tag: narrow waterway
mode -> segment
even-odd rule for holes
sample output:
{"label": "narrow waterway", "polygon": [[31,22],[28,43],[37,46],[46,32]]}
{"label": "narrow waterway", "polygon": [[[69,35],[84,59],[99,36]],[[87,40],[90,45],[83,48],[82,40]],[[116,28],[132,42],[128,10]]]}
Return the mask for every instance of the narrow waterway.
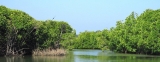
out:
{"label": "narrow waterway", "polygon": [[76,49],[74,50],[69,52],[69,54],[65,56],[38,56],[34,57],[32,56],[16,57],[0,57],[0,62],[156,62],[160,61],[160,56],[143,55],[131,54],[123,54],[115,53],[111,51],[106,51],[102,52],[101,50],[97,50],[83,49]]}

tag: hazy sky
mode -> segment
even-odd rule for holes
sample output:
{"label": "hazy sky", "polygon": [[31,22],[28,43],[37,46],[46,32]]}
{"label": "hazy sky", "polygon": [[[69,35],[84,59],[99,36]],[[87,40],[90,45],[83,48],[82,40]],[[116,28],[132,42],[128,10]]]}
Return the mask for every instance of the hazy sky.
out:
{"label": "hazy sky", "polygon": [[72,27],[72,28],[76,29],[77,33],[82,32],[86,31],[84,30],[93,31],[107,29],[108,29],[115,26],[116,25],[116,21],[121,20],[123,20],[133,11],[139,14],[143,12],[144,10],[149,9],[159,9],[160,7],[160,0],[0,0],[0,4],[12,9],[18,9],[24,11],[29,14],[33,17],[38,20],[43,20],[52,19],[56,15],[55,20],[64,21],[69,23]]}

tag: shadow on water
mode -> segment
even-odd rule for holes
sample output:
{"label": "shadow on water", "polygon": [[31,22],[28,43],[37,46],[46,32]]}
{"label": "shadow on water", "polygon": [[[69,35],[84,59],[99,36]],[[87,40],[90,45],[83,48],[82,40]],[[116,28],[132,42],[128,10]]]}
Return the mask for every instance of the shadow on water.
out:
{"label": "shadow on water", "polygon": [[35,59],[31,62],[71,62],[71,58],[70,58],[66,56],[37,56],[32,58]]}
{"label": "shadow on water", "polygon": [[16,57],[0,57],[0,62],[159,62],[160,60],[160,56],[143,55],[131,54],[125,54],[115,53],[111,51],[106,51],[102,52],[101,50],[97,50],[83,49],[75,49],[72,51],[70,51],[68,55],[64,56],[32,56]]}
{"label": "shadow on water", "polygon": [[17,57],[12,56],[10,57],[0,57],[0,62],[24,62],[25,61],[23,57],[21,57],[15,56]]}
{"label": "shadow on water", "polygon": [[26,56],[22,57],[0,57],[0,62],[73,62],[73,58],[70,56]]}
{"label": "shadow on water", "polygon": [[144,55],[130,54],[125,54],[115,53],[111,51],[106,51],[102,52],[101,50],[87,50],[83,49],[82,52],[79,48],[78,50],[75,50],[74,52],[75,58],[74,56],[75,60],[79,60],[77,62],[81,61],[82,62],[145,62],[143,61],[148,62],[155,62],[160,61],[160,56],[154,56],[148,55]]}

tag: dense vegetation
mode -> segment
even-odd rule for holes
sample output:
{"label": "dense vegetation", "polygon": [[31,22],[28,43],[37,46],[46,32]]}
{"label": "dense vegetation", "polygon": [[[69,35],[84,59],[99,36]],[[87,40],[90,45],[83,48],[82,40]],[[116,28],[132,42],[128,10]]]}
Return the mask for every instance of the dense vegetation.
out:
{"label": "dense vegetation", "polygon": [[156,10],[148,9],[138,16],[136,13],[132,12],[125,20],[126,21],[117,21],[116,27],[113,27],[108,30],[107,29],[96,31],[89,31],[81,32],[80,34],[76,35],[76,30],[75,30],[66,22],[62,21],[48,20],[42,21],[36,20],[23,11],[10,9],[5,7],[6,6],[0,6],[0,55],[18,55],[27,54],[31,53],[34,49],[42,49],[51,48],[55,49],[59,48],[72,49],[100,49],[104,50],[106,49],[111,50],[116,52],[125,53],[147,54],[155,54],[159,55],[160,53],[160,9]]}
{"label": "dense vegetation", "polygon": [[106,49],[106,48],[113,51],[123,53],[129,53],[146,54],[160,54],[160,9],[156,10],[148,9],[145,11],[139,16],[135,13],[133,12],[126,18],[124,22],[122,21],[117,21],[116,27],[113,27],[109,30],[105,30],[93,32],[90,32],[86,31],[82,33],[80,33],[75,42],[77,42],[75,48],[97,48]]}
{"label": "dense vegetation", "polygon": [[60,42],[63,41],[69,37],[63,37],[73,32],[73,30],[68,23],[61,21],[54,21],[50,20],[42,21],[38,21],[33,18],[26,13],[19,10],[15,10],[7,8],[4,6],[0,6],[0,53],[1,51],[0,55],[16,55],[31,54],[31,52],[35,49],[39,49],[52,48],[56,49],[61,47]]}
{"label": "dense vegetation", "polygon": [[95,31],[97,32],[91,31],[87,31],[80,33],[76,39],[75,40],[75,45],[74,43],[75,46],[73,47],[80,49],[107,49],[107,44],[109,40],[109,39],[108,35],[109,31],[105,29],[106,30],[100,31]]}

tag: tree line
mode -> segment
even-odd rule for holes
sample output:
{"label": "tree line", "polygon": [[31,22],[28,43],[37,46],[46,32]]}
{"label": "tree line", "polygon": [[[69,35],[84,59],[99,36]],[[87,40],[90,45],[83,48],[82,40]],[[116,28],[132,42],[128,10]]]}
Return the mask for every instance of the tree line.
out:
{"label": "tree line", "polygon": [[49,48],[56,49],[61,47],[61,41],[62,41],[68,38],[63,38],[64,36],[69,35],[73,32],[74,32],[70,25],[66,22],[62,21],[56,21],[50,20],[40,21],[35,19],[26,13],[22,11],[13,9],[10,9],[4,6],[0,6],[0,53],[1,51],[0,55],[7,55],[5,56],[12,55],[18,55],[31,54],[34,49],[42,49]]}
{"label": "tree line", "polygon": [[146,9],[142,14],[138,15],[137,13],[133,12],[123,21],[117,21],[116,26],[117,27],[113,27],[109,29],[111,30],[104,29],[104,30],[92,32],[93,31],[86,31],[79,34],[75,42],[78,42],[75,44],[75,48],[96,48],[104,50],[104,49],[108,49],[116,52],[123,53],[129,53],[140,54],[144,54],[159,55],[160,53],[160,9],[154,10],[150,9]]}
{"label": "tree line", "polygon": [[28,14],[22,11],[8,8],[4,6],[0,6],[0,55],[15,55],[32,54],[33,49],[40,49],[53,48],[51,49],[63,48],[71,50],[74,49],[96,49],[109,50],[122,53],[146,54],[152,54],[152,55],[156,54],[160,54],[160,9],[155,10],[149,9],[145,10],[142,14],[138,15],[137,13],[133,12],[123,21],[117,21],[116,25],[115,27],[111,27],[109,30],[107,29],[95,31],[89,31],[81,32],[81,33],[77,35],[75,30],[66,22],[62,21],[50,20],[41,21],[35,19]]}

